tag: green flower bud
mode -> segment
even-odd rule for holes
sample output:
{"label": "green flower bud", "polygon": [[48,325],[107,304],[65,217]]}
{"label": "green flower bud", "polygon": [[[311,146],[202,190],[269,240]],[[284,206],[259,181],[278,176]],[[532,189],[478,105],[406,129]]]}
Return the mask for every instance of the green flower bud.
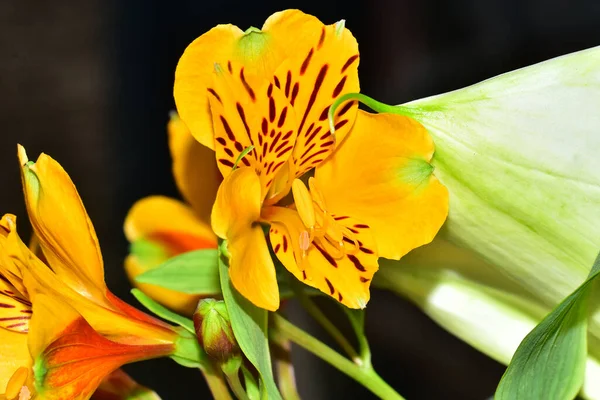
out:
{"label": "green flower bud", "polygon": [[212,299],[204,299],[199,302],[193,317],[194,326],[199,343],[210,357],[217,362],[223,364],[236,357],[239,358],[240,354],[240,349],[236,341],[230,322],[225,302]]}

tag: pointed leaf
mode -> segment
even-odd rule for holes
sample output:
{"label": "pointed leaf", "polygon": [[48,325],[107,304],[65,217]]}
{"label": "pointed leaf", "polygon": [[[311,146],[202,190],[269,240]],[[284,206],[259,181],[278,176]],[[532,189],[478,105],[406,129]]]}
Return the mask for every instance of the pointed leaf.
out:
{"label": "pointed leaf", "polygon": [[585,282],[566,298],[539,324],[527,335],[518,348],[498,387],[495,396],[495,400],[537,400],[567,400],[575,397],[583,384],[587,351],[587,319],[589,298],[593,281],[600,272],[600,253]]}
{"label": "pointed leaf", "polygon": [[220,293],[220,289],[219,274],[217,260],[217,249],[203,249],[188,252],[174,257],[165,262],[161,265],[140,275],[135,278],[137,282],[152,284],[187,294],[204,295],[212,295]]}
{"label": "pointed leaf", "polygon": [[268,312],[264,309],[258,308],[236,291],[231,283],[226,259],[221,248],[225,245],[225,241],[219,249],[221,255],[218,259],[222,292],[229,315],[234,334],[243,353],[259,372],[263,383],[262,388],[268,399],[282,400],[274,380],[268,343],[267,328]]}
{"label": "pointed leaf", "polygon": [[155,314],[160,317],[168,321],[179,325],[195,336],[195,332],[194,327],[192,320],[177,314],[169,310],[163,306],[153,300],[138,289],[132,289],[131,292],[142,305]]}

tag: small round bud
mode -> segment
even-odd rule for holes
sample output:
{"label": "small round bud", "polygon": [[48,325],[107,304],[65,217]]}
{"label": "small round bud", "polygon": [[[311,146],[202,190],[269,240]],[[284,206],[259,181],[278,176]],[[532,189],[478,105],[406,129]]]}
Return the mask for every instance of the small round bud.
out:
{"label": "small round bud", "polygon": [[232,330],[225,302],[212,299],[204,299],[199,302],[193,317],[193,320],[196,333],[199,342],[209,357],[222,364],[235,357],[240,356],[240,350]]}

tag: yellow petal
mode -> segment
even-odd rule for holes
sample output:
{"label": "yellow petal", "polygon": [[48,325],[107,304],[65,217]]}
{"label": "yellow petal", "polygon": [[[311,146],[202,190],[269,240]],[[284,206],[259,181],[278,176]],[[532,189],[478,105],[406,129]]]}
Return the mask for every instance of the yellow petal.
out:
{"label": "yellow petal", "polygon": [[224,239],[229,239],[234,236],[240,231],[246,232],[251,226],[259,220],[262,203],[261,194],[261,187],[259,178],[252,168],[242,167],[235,170],[225,178],[218,191],[211,218],[213,231],[220,237]]}
{"label": "yellow petal", "polygon": [[42,154],[35,163],[29,161],[24,148],[19,146],[19,159],[21,163],[22,178],[27,208],[30,220],[45,255],[50,264],[57,274],[73,288],[84,293],[93,292],[93,287],[100,291],[105,290],[103,263],[95,231],[74,185],[69,176],[59,164],[49,156]]}
{"label": "yellow petal", "polygon": [[[341,142],[352,126],[358,109],[356,102],[349,102],[337,110],[335,116],[336,138],[332,136],[329,128],[328,111],[333,102],[339,97],[347,93],[359,92],[358,68],[359,60],[358,44],[350,31],[344,28],[344,21],[327,26],[322,25],[319,30],[312,30],[309,35],[300,39],[309,44],[304,52],[298,52],[285,60],[275,73],[274,84],[282,89],[295,109],[298,122],[298,135],[293,154],[295,176],[299,177],[322,162],[333,151],[336,141]],[[280,27],[278,34],[293,37],[293,23],[290,27]]]}
{"label": "yellow petal", "polygon": [[360,111],[350,134],[329,160],[316,169],[315,178],[331,212],[340,215],[348,215],[369,225],[372,229],[380,256],[397,260],[412,249],[430,242],[445,221],[448,211],[448,192],[433,174],[433,168],[430,163],[434,150],[434,143],[423,126],[410,118],[389,114],[372,114]]}
{"label": "yellow petal", "polygon": [[230,254],[230,262],[229,273],[234,287],[245,297],[259,307],[274,311],[279,307],[279,296],[274,265],[272,261],[262,228],[258,222],[261,209],[261,187],[259,178],[252,168],[244,167],[233,171],[225,178],[218,192],[212,215],[213,230],[221,237],[228,240],[228,247]]}
{"label": "yellow petal", "polygon": [[218,187],[222,179],[217,167],[214,152],[202,145],[193,137],[185,124],[175,113],[171,118],[168,125],[169,139],[169,144],[172,160],[172,168],[175,181],[181,193],[185,199],[193,208],[202,221],[209,223],[210,215]]}
{"label": "yellow petal", "polygon": [[264,198],[276,175],[291,155],[296,137],[296,117],[293,109],[281,90],[265,79],[253,86],[242,79],[243,75],[235,73],[240,67],[236,64],[232,64],[233,73],[223,70],[216,71],[214,84],[211,88],[210,102],[215,136],[215,146],[217,165],[225,178],[229,173],[244,149],[251,145],[255,147],[239,161],[239,166],[253,167],[260,179]]}
{"label": "yellow petal", "polygon": [[[135,255],[129,254],[125,260],[125,269],[128,277],[133,286],[141,290],[148,296],[172,310],[180,314],[191,316],[195,310],[197,304],[200,298],[199,296],[194,296],[168,289],[155,285],[143,283],[139,283],[135,281],[135,277],[160,265],[160,262],[149,264],[145,262]],[[166,256],[163,262],[169,260]]]}
{"label": "yellow petal", "polygon": [[224,68],[233,63],[244,67],[244,80],[253,87],[257,80],[271,79],[278,66],[290,55],[298,53],[306,54],[307,46],[312,44],[314,35],[319,35],[322,24],[316,18],[296,10],[289,10],[272,15],[266,22],[262,31],[252,27],[245,32],[233,25],[219,25],[199,37],[187,47],[178,64],[175,75],[174,96],[180,116],[186,123],[197,141],[210,148],[214,148],[214,142],[207,90],[211,86],[214,63],[220,64]]}
{"label": "yellow petal", "polygon": [[0,393],[5,393],[8,381],[17,370],[21,367],[31,365],[31,361],[27,344],[27,334],[15,332],[0,328]]}
{"label": "yellow petal", "polygon": [[172,255],[202,248],[216,248],[217,244],[216,237],[211,228],[199,219],[190,207],[177,200],[162,196],[152,196],[138,200],[130,210],[125,220],[124,229],[127,239],[132,243],[140,239],[146,239],[158,242],[164,245]]}
{"label": "yellow petal", "polygon": [[297,212],[291,209],[279,207],[270,207],[263,212],[263,217],[271,222],[270,238],[273,249],[278,258],[286,268],[300,281],[319,290],[351,308],[364,308],[370,297],[369,288],[371,279],[378,268],[377,257],[374,240],[367,226],[351,218],[345,216],[337,222],[340,226],[351,230],[357,246],[349,242],[344,242],[346,253],[341,253],[340,248],[325,241],[316,241],[312,243],[306,253],[301,250],[300,241],[305,228]]}
{"label": "yellow petal", "polygon": [[228,241],[228,248],[230,255],[229,272],[231,281],[238,292],[257,306],[275,312],[279,306],[279,294],[274,264],[271,258],[263,230],[259,224],[255,224],[239,232]]}

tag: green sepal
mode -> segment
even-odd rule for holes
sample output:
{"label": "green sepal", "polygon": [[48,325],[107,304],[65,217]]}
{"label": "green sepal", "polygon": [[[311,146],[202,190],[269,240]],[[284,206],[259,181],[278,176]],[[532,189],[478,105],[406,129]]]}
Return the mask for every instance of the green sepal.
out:
{"label": "green sepal", "polygon": [[151,284],[188,294],[199,295],[212,295],[220,293],[220,289],[219,274],[217,260],[217,249],[202,249],[192,251],[173,257],[155,268],[138,275],[135,279],[137,282]]}
{"label": "green sepal", "polygon": [[185,367],[192,368],[201,368],[203,371],[212,368],[208,357],[202,348],[201,348],[195,335],[190,333],[186,329],[178,328],[179,337],[176,342],[175,347],[175,351],[171,356],[172,359],[179,364]]}

